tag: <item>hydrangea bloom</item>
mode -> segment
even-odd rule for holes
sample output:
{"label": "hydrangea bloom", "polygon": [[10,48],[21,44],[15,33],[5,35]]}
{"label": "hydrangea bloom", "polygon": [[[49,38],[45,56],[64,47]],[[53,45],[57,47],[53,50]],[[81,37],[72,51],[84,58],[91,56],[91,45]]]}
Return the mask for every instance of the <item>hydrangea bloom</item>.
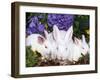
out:
{"label": "hydrangea bloom", "polygon": [[38,15],[38,18],[41,19],[45,18],[45,14],[42,14],[42,13]]}
{"label": "hydrangea bloom", "polygon": [[48,14],[48,18],[47,19],[48,25],[49,27],[53,27],[53,25],[57,25],[60,30],[66,30],[67,31],[69,27],[73,24],[74,16],[69,14]]}
{"label": "hydrangea bloom", "polygon": [[41,21],[40,23],[38,17],[34,16],[30,18],[27,24],[26,29],[26,33],[27,35],[31,35],[33,33],[43,33],[43,32],[45,28],[44,24],[41,24]]}
{"label": "hydrangea bloom", "polygon": [[[28,35],[32,35],[30,34],[36,33],[43,34],[44,29],[46,28],[45,24],[48,24],[49,29],[53,27],[53,25],[57,25],[60,30],[66,30],[67,31],[69,27],[73,24],[74,16],[69,14],[46,14],[45,16],[45,13],[40,13],[40,14],[32,16],[28,19],[26,27],[26,34]],[[45,23],[41,22],[42,19]]]}
{"label": "hydrangea bloom", "polygon": [[38,24],[38,30],[41,32],[43,32],[45,28],[44,24]]}

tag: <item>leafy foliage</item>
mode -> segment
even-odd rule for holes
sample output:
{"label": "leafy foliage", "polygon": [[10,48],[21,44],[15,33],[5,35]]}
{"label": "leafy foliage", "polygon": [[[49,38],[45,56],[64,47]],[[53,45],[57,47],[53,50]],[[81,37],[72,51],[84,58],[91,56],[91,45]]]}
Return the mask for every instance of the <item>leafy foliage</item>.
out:
{"label": "leafy foliage", "polygon": [[74,20],[73,27],[74,31],[73,29],[74,33],[73,31],[74,35],[75,36],[79,38],[83,37],[80,35],[84,34],[86,38],[87,41],[89,41],[89,16],[87,15],[75,15]]}
{"label": "leafy foliage", "polygon": [[89,53],[85,54],[87,55],[80,54],[82,55],[75,64],[89,64]]}
{"label": "leafy foliage", "polygon": [[28,47],[26,47],[26,66],[29,67],[36,66],[38,63],[39,59],[41,55],[37,52],[34,52],[32,51],[30,46]]}

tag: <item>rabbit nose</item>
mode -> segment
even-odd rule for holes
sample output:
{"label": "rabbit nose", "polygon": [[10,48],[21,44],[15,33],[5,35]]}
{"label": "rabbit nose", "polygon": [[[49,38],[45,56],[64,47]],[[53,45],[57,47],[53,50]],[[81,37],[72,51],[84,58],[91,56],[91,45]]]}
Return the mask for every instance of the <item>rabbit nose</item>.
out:
{"label": "rabbit nose", "polygon": [[65,50],[65,48],[64,47],[60,47],[59,49],[62,54]]}

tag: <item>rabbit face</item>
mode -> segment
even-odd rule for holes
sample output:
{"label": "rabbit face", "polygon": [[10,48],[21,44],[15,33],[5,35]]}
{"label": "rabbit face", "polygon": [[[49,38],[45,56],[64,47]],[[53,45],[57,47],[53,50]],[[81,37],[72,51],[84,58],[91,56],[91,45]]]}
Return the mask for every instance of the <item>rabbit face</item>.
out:
{"label": "rabbit face", "polygon": [[89,52],[89,45],[87,43],[84,35],[82,35],[82,42],[81,49],[81,53],[85,55],[86,54]]}
{"label": "rabbit face", "polygon": [[53,33],[51,32],[52,33],[48,33],[45,29],[44,31],[45,37],[49,43],[50,44],[49,47],[50,53],[50,57],[53,59],[55,59],[57,55],[56,53],[57,53],[56,47],[57,47],[55,40],[53,38]]}
{"label": "rabbit face", "polygon": [[[57,49],[56,54],[57,52],[57,58],[60,59],[66,59],[66,57],[68,54],[67,53],[67,49],[68,47],[64,44],[57,44],[56,51]],[[64,48],[64,46],[65,46],[65,47]]]}
{"label": "rabbit face", "polygon": [[59,30],[57,26],[55,25],[54,24],[53,31],[53,37],[55,41],[56,45],[56,49],[57,57],[60,59],[64,59],[68,56],[67,52],[69,51],[67,50],[69,45],[68,44],[72,41],[72,37],[73,31],[72,26],[67,30],[69,31],[65,31]]}
{"label": "rabbit face", "polygon": [[[86,36],[82,35],[82,40],[75,37],[74,38],[74,45],[73,43],[74,46],[72,54],[73,54],[72,59],[72,60],[76,61],[80,58],[78,57],[81,57],[81,53],[84,55],[88,53],[89,51],[89,47],[85,39],[85,37]],[[70,57],[70,59],[71,59],[71,58]]]}
{"label": "rabbit face", "polygon": [[31,46],[31,48],[33,51],[37,51],[38,52],[44,57],[48,57],[48,55],[50,52],[50,43],[46,40],[48,39],[46,39],[42,36],[39,34],[33,34],[31,35],[26,38],[26,46]]}
{"label": "rabbit face", "polygon": [[75,37],[74,36],[74,40],[70,47],[72,47],[70,50],[71,54],[70,52],[70,56],[69,60],[72,61],[78,61],[79,57],[81,57],[81,50],[82,44],[81,39],[79,39]]}

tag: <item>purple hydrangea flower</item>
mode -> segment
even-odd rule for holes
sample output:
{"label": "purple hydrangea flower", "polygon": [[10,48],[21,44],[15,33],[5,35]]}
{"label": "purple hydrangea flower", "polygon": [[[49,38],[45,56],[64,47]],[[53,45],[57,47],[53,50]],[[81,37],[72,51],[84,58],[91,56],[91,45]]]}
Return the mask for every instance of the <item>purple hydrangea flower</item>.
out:
{"label": "purple hydrangea flower", "polygon": [[[43,15],[41,12],[41,14],[34,16],[32,16],[28,19],[26,27],[26,34],[29,35],[35,33],[43,34],[41,33],[43,33],[45,28],[45,24],[48,24],[49,30],[51,28],[52,30],[53,25],[57,25],[60,30],[66,30],[67,31],[69,27],[73,24],[74,16],[69,14],[47,14],[47,18],[46,16],[43,12]],[[46,23],[41,23],[41,19],[46,19],[45,22]]]}
{"label": "purple hydrangea flower", "polygon": [[38,29],[34,27],[30,27],[26,29],[26,33],[27,35],[31,35],[33,33],[38,33]]}
{"label": "purple hydrangea flower", "polygon": [[31,28],[34,27],[36,27],[36,24],[32,21],[31,21],[28,26]]}
{"label": "purple hydrangea flower", "polygon": [[37,16],[32,16],[27,23],[26,30],[26,35],[30,35],[34,33],[41,33],[39,34],[43,33],[43,32],[45,28],[44,24],[41,24],[41,23],[38,18]]}
{"label": "purple hydrangea flower", "polygon": [[39,20],[40,19],[42,19],[46,16],[43,14],[42,14],[38,15]]}
{"label": "purple hydrangea flower", "polygon": [[26,31],[27,36],[28,35],[31,35],[32,34],[31,29],[27,28]]}
{"label": "purple hydrangea flower", "polygon": [[38,30],[41,32],[43,32],[45,28],[44,24],[38,24]]}
{"label": "purple hydrangea flower", "polygon": [[60,30],[66,30],[67,31],[69,27],[73,24],[74,16],[69,14],[48,14],[47,20],[48,24],[49,27],[53,27],[53,25],[57,25]]}
{"label": "purple hydrangea flower", "polygon": [[38,23],[39,21],[38,22],[38,17],[36,16],[32,16],[29,21],[30,22]]}

